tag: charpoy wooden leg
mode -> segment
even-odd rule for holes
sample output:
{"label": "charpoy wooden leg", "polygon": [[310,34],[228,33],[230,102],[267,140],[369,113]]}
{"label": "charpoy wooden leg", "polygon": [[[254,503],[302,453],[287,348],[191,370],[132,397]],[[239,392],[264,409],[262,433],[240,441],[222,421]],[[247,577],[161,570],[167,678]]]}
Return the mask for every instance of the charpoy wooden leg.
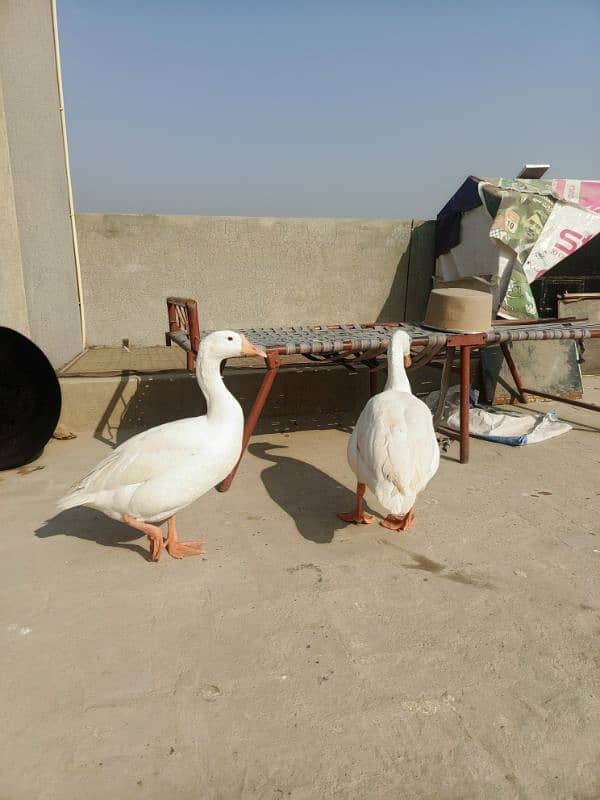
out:
{"label": "charpoy wooden leg", "polygon": [[522,384],[521,376],[513,359],[507,342],[502,342],[500,345],[504,358],[508,366],[517,390],[520,402],[525,403],[527,402],[527,397]]}
{"label": "charpoy wooden leg", "polygon": [[228,476],[216,487],[218,491],[223,492],[227,491],[231,485],[238,469],[240,463],[249,441],[259,419],[281,364],[281,360],[278,352],[270,353],[268,351],[265,361],[267,370],[245,424],[241,453],[237,463]]}

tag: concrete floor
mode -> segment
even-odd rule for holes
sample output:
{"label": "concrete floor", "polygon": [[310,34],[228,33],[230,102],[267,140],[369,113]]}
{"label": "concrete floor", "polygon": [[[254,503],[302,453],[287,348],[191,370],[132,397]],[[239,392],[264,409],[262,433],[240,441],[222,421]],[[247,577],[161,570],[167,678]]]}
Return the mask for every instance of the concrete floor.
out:
{"label": "concrete floor", "polygon": [[[563,415],[576,429],[552,441],[519,449],[472,441],[472,461],[464,467],[447,458],[418,505],[416,527],[410,535],[392,534],[378,526],[344,527],[333,513],[352,507],[352,478],[344,458],[347,434],[333,430],[256,437],[229,494],[210,493],[180,515],[181,534],[205,537],[207,557],[178,562],[165,555],[157,565],[147,562],[145,540],[92,510],[76,509],[54,517],[54,500],[108,450],[88,434],[69,441],[54,441],[30,468],[0,474],[4,529],[0,567],[3,694],[1,796],[5,800],[208,799],[253,798],[334,799],[600,798],[600,525],[600,426],[593,413],[568,409]],[[598,379],[585,395],[600,400]]]}

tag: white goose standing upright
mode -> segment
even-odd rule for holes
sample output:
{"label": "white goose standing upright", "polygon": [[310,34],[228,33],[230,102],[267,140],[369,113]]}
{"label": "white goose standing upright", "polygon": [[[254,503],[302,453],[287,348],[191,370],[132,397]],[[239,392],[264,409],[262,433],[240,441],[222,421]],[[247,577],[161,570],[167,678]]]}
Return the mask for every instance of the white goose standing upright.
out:
{"label": "white goose standing upright", "polygon": [[349,441],[347,450],[348,462],[357,479],[357,504],[355,512],[337,514],[344,521],[356,523],[372,523],[375,517],[363,512],[362,505],[365,487],[369,488],[389,514],[380,524],[391,530],[408,530],[414,523],[414,507],[417,495],[423,490],[438,469],[440,456],[431,413],[426,404],[412,394],[405,367],[410,366],[410,338],[405,331],[399,330],[393,334],[388,350],[388,378],[383,391],[370,399],[360,415]]}
{"label": "white goose standing upright", "polygon": [[167,551],[175,558],[201,554],[202,541],[178,542],[175,520],[176,513],[196,500],[226,477],[236,463],[241,453],[244,419],[240,405],[224,384],[220,371],[220,363],[227,358],[251,355],[265,356],[264,352],[250,343],[243,335],[232,331],[218,331],[205,336],[200,346],[195,375],[206,400],[207,415],[174,421],[154,427],[135,436],[120,445],[74,486],[57,504],[60,510],[82,505],[97,509],[114,519],[124,522],[147,536],[150,541],[150,557],[158,562],[163,545],[162,529],[156,524],[168,521]]}

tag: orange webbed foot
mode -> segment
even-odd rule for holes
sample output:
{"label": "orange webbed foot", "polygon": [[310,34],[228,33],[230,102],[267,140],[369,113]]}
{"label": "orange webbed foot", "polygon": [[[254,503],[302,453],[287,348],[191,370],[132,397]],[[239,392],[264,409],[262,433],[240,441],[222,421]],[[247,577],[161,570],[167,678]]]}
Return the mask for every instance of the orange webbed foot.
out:
{"label": "orange webbed foot", "polygon": [[397,531],[401,530],[407,532],[414,524],[415,516],[412,510],[403,516],[388,515],[385,519],[380,522],[380,525],[388,530]]}
{"label": "orange webbed foot", "polygon": [[166,549],[170,556],[176,559],[181,559],[183,558],[202,554],[204,542],[200,540],[195,540],[191,541],[186,541],[182,542],[178,541],[172,542],[167,542]]}
{"label": "orange webbed foot", "polygon": [[364,513],[357,514],[356,512],[343,512],[336,515],[341,520],[349,523],[360,524],[370,524],[374,522],[375,518],[373,515]]}
{"label": "orange webbed foot", "polygon": [[150,542],[149,546],[150,560],[154,562],[158,562],[163,548],[163,540],[162,536],[159,538],[148,537]]}

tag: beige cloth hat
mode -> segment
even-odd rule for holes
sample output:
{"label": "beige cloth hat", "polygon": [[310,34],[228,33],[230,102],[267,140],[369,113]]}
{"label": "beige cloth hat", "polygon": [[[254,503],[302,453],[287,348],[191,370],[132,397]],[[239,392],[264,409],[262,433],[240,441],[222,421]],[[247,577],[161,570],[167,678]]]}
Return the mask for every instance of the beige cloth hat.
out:
{"label": "beige cloth hat", "polygon": [[462,288],[432,289],[429,299],[424,324],[429,327],[444,331],[463,333],[479,333],[490,329],[492,320],[492,295],[485,292]]}

